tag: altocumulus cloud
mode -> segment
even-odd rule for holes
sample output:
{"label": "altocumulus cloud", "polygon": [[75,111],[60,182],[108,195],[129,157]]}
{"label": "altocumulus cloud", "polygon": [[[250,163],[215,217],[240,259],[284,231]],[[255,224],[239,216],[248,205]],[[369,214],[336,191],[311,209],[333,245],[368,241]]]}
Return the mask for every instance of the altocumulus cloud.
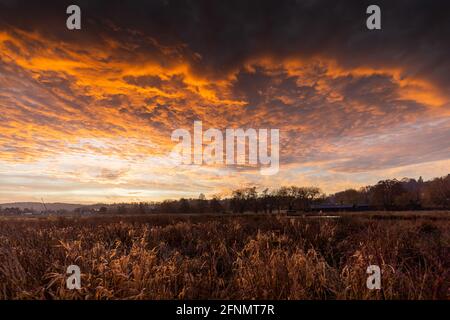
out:
{"label": "altocumulus cloud", "polygon": [[[390,174],[432,177],[448,173],[450,130],[450,67],[449,54],[450,22],[446,15],[450,5],[442,2],[406,1],[379,1],[383,18],[383,30],[372,32],[365,28],[365,8],[371,3],[362,1],[152,1],[144,4],[115,1],[79,1],[83,16],[83,29],[74,33],[65,28],[67,1],[46,1],[39,3],[0,0],[0,158],[1,200],[28,199],[44,193],[58,200],[87,201],[141,199],[155,199],[226,191],[239,185],[317,184],[329,192],[345,187],[365,185]],[[204,127],[279,128],[281,132],[281,173],[269,180],[260,176],[254,168],[205,167],[172,167],[166,156],[171,149],[170,133],[177,128],[191,128],[194,120],[202,120]]]}

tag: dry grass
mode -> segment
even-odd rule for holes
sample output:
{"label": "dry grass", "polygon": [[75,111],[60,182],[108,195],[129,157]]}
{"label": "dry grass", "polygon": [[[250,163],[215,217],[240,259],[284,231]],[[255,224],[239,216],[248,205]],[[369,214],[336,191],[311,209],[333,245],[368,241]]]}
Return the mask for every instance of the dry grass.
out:
{"label": "dry grass", "polygon": [[[0,218],[0,299],[283,299],[449,299],[450,223],[448,219],[383,220],[347,218],[333,220],[260,216],[215,217],[205,216],[176,217],[171,216],[133,216],[135,217]],[[80,265],[82,272],[82,289],[73,291],[65,289],[65,270],[70,263]],[[382,270],[382,290],[372,292],[366,288],[366,267],[371,264],[378,264]]]}

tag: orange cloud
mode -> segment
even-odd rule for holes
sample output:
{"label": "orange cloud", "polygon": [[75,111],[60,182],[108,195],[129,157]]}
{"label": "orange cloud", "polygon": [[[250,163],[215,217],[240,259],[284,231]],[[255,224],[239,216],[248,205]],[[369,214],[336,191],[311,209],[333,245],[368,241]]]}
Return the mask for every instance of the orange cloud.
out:
{"label": "orange cloud", "polygon": [[[0,134],[0,160],[19,176],[24,172],[12,167],[17,164],[43,170],[45,178],[56,177],[66,183],[77,183],[80,190],[105,189],[106,193],[117,187],[151,197],[145,192],[146,187],[163,190],[188,189],[196,182],[196,191],[207,192],[208,188],[222,191],[245,183],[276,184],[291,178],[296,181],[319,182],[331,189],[322,176],[341,176],[336,185],[348,185],[361,182],[342,178],[343,171],[368,176],[368,172],[416,164],[414,151],[401,148],[382,154],[387,144],[378,137],[388,136],[392,148],[393,135],[400,131],[405,145],[411,146],[411,134],[418,134],[417,142],[425,146],[435,131],[440,135],[429,148],[421,148],[435,156],[420,160],[424,162],[444,161],[447,145],[443,139],[448,136],[449,99],[440,89],[425,79],[407,76],[407,70],[369,66],[343,67],[331,58],[322,57],[278,59],[274,57],[256,56],[223,75],[201,75],[193,64],[201,64],[203,59],[186,45],[164,46],[152,38],[143,38],[141,43],[121,43],[112,38],[104,37],[102,42],[85,47],[72,42],[50,40],[40,34],[15,29],[0,32],[0,101],[2,130]],[[202,120],[205,127],[279,128],[281,132],[282,152],[282,176],[271,181],[258,176],[256,168],[245,170],[234,168],[176,168],[168,166],[166,157],[173,145],[169,134],[176,128],[192,128],[193,120]],[[439,119],[446,125],[439,130],[429,126],[426,134],[418,132],[417,128],[425,128]],[[55,168],[51,168],[51,159],[58,159]],[[79,161],[91,165],[85,171]],[[138,50],[140,44],[153,50]]]}

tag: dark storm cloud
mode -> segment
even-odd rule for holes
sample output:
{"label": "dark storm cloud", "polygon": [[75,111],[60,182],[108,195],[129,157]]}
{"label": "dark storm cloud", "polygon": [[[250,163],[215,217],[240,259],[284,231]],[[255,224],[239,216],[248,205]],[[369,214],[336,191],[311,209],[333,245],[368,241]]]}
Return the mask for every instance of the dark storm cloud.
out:
{"label": "dark storm cloud", "polygon": [[[287,57],[308,57],[316,54],[327,55],[337,60],[341,66],[353,67],[362,65],[378,67],[403,67],[406,76],[417,76],[433,81],[448,93],[450,65],[448,57],[450,53],[450,20],[448,16],[450,9],[450,2],[410,0],[390,1],[375,1],[382,8],[382,31],[370,31],[365,28],[366,7],[374,1],[350,1],[346,0],[320,1],[307,0],[303,1],[174,1],[168,0],[144,1],[42,1],[38,2],[2,0],[0,4],[0,17],[8,24],[28,29],[44,31],[49,37],[58,37],[72,41],[98,41],[102,34],[114,32],[117,40],[130,38],[130,32],[137,37],[151,37],[166,45],[186,44],[191,51],[200,55],[201,59],[195,59],[198,55],[184,57],[191,60],[192,67],[203,74],[220,75],[240,66],[244,60],[260,56]],[[83,30],[79,32],[71,32],[65,29],[65,7],[74,3],[82,6]],[[135,50],[154,50],[154,48],[140,46]]]}

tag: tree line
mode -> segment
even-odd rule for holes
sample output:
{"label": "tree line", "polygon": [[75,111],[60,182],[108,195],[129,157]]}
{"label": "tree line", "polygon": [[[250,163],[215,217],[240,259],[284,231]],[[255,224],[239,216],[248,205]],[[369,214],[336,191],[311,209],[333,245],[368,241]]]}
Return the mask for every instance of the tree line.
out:
{"label": "tree line", "polygon": [[[349,189],[329,195],[324,194],[318,187],[283,186],[276,189],[259,189],[255,186],[236,189],[227,197],[214,196],[208,199],[202,194],[197,198],[182,198],[178,200],[167,200],[160,202],[127,203],[110,205],[98,205],[77,209],[78,213],[121,214],[179,213],[243,213],[247,212],[262,213],[279,213],[289,211],[310,211],[314,205],[334,205],[361,206],[373,210],[411,210],[432,209],[437,210],[450,209],[450,175],[425,181],[421,177],[417,180],[406,178],[400,180],[394,179],[381,180],[377,184],[363,187],[359,189]],[[21,214],[21,210],[14,208],[0,209],[0,213]]]}
{"label": "tree line", "polygon": [[405,178],[401,180],[393,179],[379,181],[376,185],[364,187],[358,190],[351,189],[336,193],[330,197],[330,200],[336,203],[367,204],[380,209],[395,209],[399,210],[404,209],[410,210],[426,208],[431,209],[450,209],[450,174],[446,176],[425,181],[421,177],[417,180],[413,179]]}
{"label": "tree line", "polygon": [[400,180],[394,179],[381,180],[377,184],[363,187],[359,189],[349,189],[329,195],[324,194],[318,187],[311,187],[285,186],[275,189],[265,188],[261,190],[254,186],[234,190],[229,197],[222,198],[216,195],[208,199],[202,194],[197,198],[182,198],[178,200],[167,200],[160,202],[130,204],[117,206],[116,213],[230,213],[243,213],[247,212],[262,213],[279,213],[291,210],[300,211],[310,211],[313,205],[319,204],[365,206],[374,210],[395,210],[450,209],[450,175],[425,181],[421,178],[415,179],[405,178]]}

